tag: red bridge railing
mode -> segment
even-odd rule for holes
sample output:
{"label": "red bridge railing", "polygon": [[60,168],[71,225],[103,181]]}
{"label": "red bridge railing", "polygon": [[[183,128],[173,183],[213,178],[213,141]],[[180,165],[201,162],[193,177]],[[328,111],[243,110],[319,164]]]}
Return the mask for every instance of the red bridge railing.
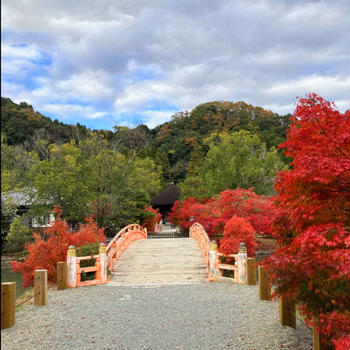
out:
{"label": "red bridge railing", "polygon": [[[70,246],[67,253],[67,261],[68,287],[72,288],[82,286],[101,284],[107,283],[107,269],[108,267],[111,271],[115,266],[123,253],[129,246],[133,242],[140,239],[147,239],[147,232],[139,224],[131,224],[121,229],[106,247],[102,242],[99,249],[99,254],[91,256],[77,257],[75,248],[74,246]],[[82,281],[82,273],[95,272],[95,279],[87,281]],[[95,259],[95,266],[81,267],[80,264],[82,261]]]}
{"label": "red bridge railing", "polygon": [[190,228],[189,233],[189,237],[194,239],[198,242],[202,255],[204,262],[207,268],[208,276],[209,279],[210,277],[210,241],[208,236],[205,230],[202,225],[197,222],[195,222]]}
{"label": "red bridge railing", "polygon": [[115,237],[111,240],[106,249],[107,261],[107,267],[111,270],[117,263],[120,257],[123,253],[129,246],[133,242],[140,239],[147,239],[147,231],[143,229],[140,225],[136,224],[132,224],[125,227],[117,233]]}
{"label": "red bridge railing", "polygon": [[[246,283],[246,274],[247,258],[246,249],[243,253],[237,254],[225,255],[217,252],[217,245],[215,241],[210,242],[210,240],[205,230],[202,225],[196,222],[190,227],[189,237],[197,240],[203,257],[204,262],[207,268],[208,278],[209,281],[215,281],[219,278],[223,278],[223,270],[230,270],[234,272],[233,278],[230,278],[233,282],[238,283]],[[229,259],[234,259],[235,263],[234,264],[222,263],[220,260],[224,258]],[[239,265],[240,267],[242,278],[239,278]],[[241,259],[239,259],[239,255],[241,255]],[[242,262],[239,264],[239,260]]]}

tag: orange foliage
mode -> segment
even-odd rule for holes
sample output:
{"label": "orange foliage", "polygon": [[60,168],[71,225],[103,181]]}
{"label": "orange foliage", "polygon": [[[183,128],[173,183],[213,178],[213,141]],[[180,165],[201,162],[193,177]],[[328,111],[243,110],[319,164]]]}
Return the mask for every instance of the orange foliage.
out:
{"label": "orange foliage", "polygon": [[57,215],[56,221],[49,227],[45,229],[45,234],[49,238],[45,241],[36,233],[32,233],[35,241],[27,244],[25,248],[29,253],[24,262],[11,261],[10,264],[13,272],[21,272],[23,280],[23,288],[33,285],[34,277],[34,271],[38,269],[46,269],[48,274],[48,282],[56,282],[56,270],[57,262],[66,261],[66,254],[69,246],[72,245],[78,247],[89,243],[104,242],[106,239],[103,233],[104,228],[98,228],[96,223],[92,217],[86,219],[87,223],[82,225],[78,232],[69,232],[67,222],[61,218],[62,210],[55,208]]}

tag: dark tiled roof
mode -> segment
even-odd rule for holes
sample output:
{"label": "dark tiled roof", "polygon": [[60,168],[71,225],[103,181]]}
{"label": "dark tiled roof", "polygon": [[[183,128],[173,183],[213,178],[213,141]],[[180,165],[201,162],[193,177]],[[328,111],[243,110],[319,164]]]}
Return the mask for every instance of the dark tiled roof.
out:
{"label": "dark tiled roof", "polygon": [[167,205],[173,205],[175,201],[179,199],[180,194],[180,190],[176,185],[172,184],[165,189],[157,195],[152,198],[151,203],[152,206]]}

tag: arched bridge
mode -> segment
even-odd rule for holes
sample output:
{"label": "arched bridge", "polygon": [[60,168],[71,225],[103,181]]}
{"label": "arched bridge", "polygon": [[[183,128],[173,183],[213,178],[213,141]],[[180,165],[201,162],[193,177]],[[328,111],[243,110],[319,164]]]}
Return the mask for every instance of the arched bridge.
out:
{"label": "arched bridge", "polygon": [[[188,238],[178,238],[148,239],[147,231],[137,224],[129,225],[119,231],[107,246],[101,244],[99,254],[93,256],[77,257],[74,246],[70,247],[67,253],[68,275],[68,286],[72,287],[107,283],[107,269],[112,272],[111,282],[115,284],[138,284],[142,285],[153,284],[168,284],[197,283],[207,281],[215,281],[219,277],[223,277],[223,270],[229,270],[234,272],[234,282],[245,283],[246,279],[247,253],[224,256],[217,252],[216,245],[212,246],[205,230],[199,223],[195,223],[191,226]],[[95,272],[95,279],[82,282],[82,274]],[[234,259],[234,265],[220,263],[221,258],[226,258]],[[96,261],[95,265],[86,267],[84,260],[90,260]],[[166,236],[168,230],[163,230]]]}
{"label": "arched bridge", "polygon": [[[201,282],[207,280],[207,270],[208,260],[204,257],[209,255],[203,252],[209,250],[209,241],[204,230],[208,245],[201,243],[199,246],[197,242],[202,242],[202,240],[196,238],[201,237],[196,230],[196,237],[193,237],[192,230],[189,238],[181,238],[147,239],[147,233],[138,225],[134,224],[126,227],[119,232],[107,246],[107,266],[112,272],[112,283],[117,284],[152,284],[195,283]],[[202,254],[205,259],[203,261]]]}

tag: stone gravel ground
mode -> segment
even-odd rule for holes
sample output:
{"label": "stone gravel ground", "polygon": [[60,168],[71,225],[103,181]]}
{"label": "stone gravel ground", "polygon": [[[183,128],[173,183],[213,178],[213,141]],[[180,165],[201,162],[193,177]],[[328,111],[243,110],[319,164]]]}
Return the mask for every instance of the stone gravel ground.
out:
{"label": "stone gravel ground", "polygon": [[16,323],[14,327],[1,331],[1,348],[7,350],[56,349],[119,349],[132,350],[159,349],[163,350],[182,349],[228,349],[261,350],[288,349],[299,350],[312,349],[312,332],[298,321],[297,330],[280,326],[278,318],[278,303],[274,301],[259,301],[258,296],[258,287],[221,282],[184,285],[144,286],[142,287],[109,285],[84,287],[49,292],[48,303],[45,307],[26,306],[16,313]]}

